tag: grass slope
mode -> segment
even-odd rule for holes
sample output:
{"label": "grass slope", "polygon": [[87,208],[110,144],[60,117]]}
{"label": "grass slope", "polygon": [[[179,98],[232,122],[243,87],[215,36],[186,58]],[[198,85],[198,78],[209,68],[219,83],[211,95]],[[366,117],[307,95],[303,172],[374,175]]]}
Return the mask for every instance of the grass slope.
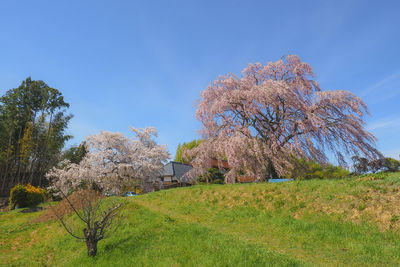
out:
{"label": "grass slope", "polygon": [[41,213],[20,213],[16,211],[0,213],[0,264],[12,266],[83,266],[119,266],[135,264],[141,266],[316,266],[400,266],[399,200],[400,173],[394,173],[383,179],[369,177],[335,180],[318,180],[272,184],[251,184],[198,186],[161,191],[123,200],[127,202],[124,222],[115,234],[99,243],[98,256],[94,259],[87,258],[84,244],[76,241],[65,232],[58,222],[30,223]]}

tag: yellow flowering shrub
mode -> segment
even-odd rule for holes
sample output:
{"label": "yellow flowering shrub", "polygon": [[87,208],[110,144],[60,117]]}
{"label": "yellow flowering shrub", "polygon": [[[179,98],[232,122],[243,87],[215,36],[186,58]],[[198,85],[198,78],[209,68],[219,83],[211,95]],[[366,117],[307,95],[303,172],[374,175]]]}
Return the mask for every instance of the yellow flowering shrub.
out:
{"label": "yellow flowering shrub", "polygon": [[9,203],[10,209],[27,207],[31,206],[35,206],[40,203],[45,201],[46,198],[48,193],[45,189],[38,187],[33,186],[30,184],[26,185],[17,185],[12,188],[10,192],[10,199]]}
{"label": "yellow flowering shrub", "polygon": [[37,187],[33,186],[30,184],[29,183],[26,187],[26,191],[29,193],[45,194],[44,193],[44,189],[40,188],[39,186]]}

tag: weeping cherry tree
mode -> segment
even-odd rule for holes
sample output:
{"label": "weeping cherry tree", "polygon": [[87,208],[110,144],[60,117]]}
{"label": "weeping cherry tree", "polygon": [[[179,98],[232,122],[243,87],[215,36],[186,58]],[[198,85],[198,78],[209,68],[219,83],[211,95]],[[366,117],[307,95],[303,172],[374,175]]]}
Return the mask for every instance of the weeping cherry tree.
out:
{"label": "weeping cherry tree", "polygon": [[197,106],[196,117],[202,124],[202,134],[205,141],[187,153],[191,157],[194,168],[193,174],[205,173],[213,161],[217,160],[222,165],[228,163],[229,171],[225,176],[226,182],[234,183],[239,175],[249,175],[263,180],[276,176],[286,176],[294,165],[294,159],[299,158],[315,161],[322,164],[327,163],[329,155],[334,155],[341,166],[346,166],[346,155],[361,155],[374,160],[382,156],[375,147],[376,138],[364,128],[365,124],[363,118],[368,112],[367,107],[361,99],[348,91],[342,90],[331,91],[327,90],[323,91],[315,80],[312,68],[295,55],[289,55],[277,61],[263,65],[259,63],[249,64],[240,77],[233,74],[219,77],[202,92]]}

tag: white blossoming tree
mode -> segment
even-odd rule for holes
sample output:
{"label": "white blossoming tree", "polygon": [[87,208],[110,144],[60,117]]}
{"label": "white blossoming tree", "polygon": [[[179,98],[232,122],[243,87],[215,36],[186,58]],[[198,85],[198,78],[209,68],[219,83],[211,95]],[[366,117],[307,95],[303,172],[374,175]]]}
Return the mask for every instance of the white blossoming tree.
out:
{"label": "white blossoming tree", "polygon": [[[67,231],[75,238],[85,240],[89,256],[95,256],[97,252],[97,242],[104,238],[104,234],[110,229],[121,208],[121,203],[109,201],[106,208],[101,204],[102,194],[121,194],[123,188],[135,184],[140,185],[143,191],[150,191],[153,183],[159,176],[164,163],[170,156],[165,146],[157,145],[153,138],[157,133],[155,128],[148,127],[144,129],[130,128],[135,134],[136,138],[129,138],[120,133],[103,131],[96,135],[92,135],[86,138],[84,143],[88,152],[79,164],[64,162],[63,167],[52,169],[47,175],[51,183],[50,189],[56,190],[63,197],[85,226],[83,230],[83,236],[75,233],[67,224],[62,215],[55,213]],[[78,210],[68,198],[69,192],[84,188],[88,189],[86,194],[80,194],[83,210]]]}

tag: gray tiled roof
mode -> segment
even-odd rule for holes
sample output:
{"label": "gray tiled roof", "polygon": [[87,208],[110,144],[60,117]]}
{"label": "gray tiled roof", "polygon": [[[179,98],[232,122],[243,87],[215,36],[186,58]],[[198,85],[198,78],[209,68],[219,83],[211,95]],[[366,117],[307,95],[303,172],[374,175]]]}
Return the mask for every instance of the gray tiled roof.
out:
{"label": "gray tiled roof", "polygon": [[180,182],[181,180],[183,175],[185,174],[193,168],[191,165],[181,163],[171,161],[173,162],[170,162],[164,166],[163,171],[161,176],[163,177],[168,176],[175,176]]}
{"label": "gray tiled roof", "polygon": [[174,176],[174,173],[173,166],[172,162],[167,163],[169,164],[164,165],[163,170],[161,175],[162,177],[167,176]]}

